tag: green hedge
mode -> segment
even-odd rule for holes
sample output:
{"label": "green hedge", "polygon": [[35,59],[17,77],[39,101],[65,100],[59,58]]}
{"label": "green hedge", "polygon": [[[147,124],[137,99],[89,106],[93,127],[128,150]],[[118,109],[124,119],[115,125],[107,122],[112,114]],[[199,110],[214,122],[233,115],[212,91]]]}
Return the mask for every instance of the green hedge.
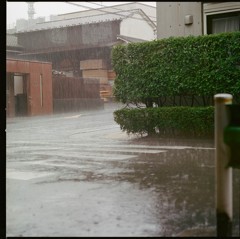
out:
{"label": "green hedge", "polygon": [[[212,105],[212,99],[215,94],[220,93],[228,93],[233,95],[234,99],[240,100],[240,66],[240,48],[240,32],[227,33],[199,36],[177,37],[141,43],[131,43],[127,45],[120,45],[113,48],[112,53],[112,57],[113,67],[117,76],[114,83],[114,93],[116,100],[125,103],[143,103],[148,107],[153,105],[162,106],[164,97],[174,97],[172,96],[182,97],[186,96],[191,97],[202,97],[204,101],[199,104],[195,99],[191,104],[193,106],[206,105]],[[207,97],[211,99],[208,103]]]}
{"label": "green hedge", "polygon": [[135,108],[129,109],[122,109],[114,112],[115,121],[119,124],[122,130],[128,133],[139,134],[157,134],[161,136],[183,136],[204,137],[208,136],[213,137],[214,127],[214,117],[213,96],[218,93],[228,93],[233,95],[233,101],[240,104],[240,32],[232,32],[230,33],[225,33],[201,36],[175,37],[171,37],[167,39],[157,40],[141,43],[131,43],[125,46],[121,45],[114,47],[112,51],[112,59],[113,67],[116,73],[116,77],[113,90],[116,100],[126,104],[144,105],[148,108],[139,109]]}
{"label": "green hedge", "polygon": [[165,107],[143,108],[127,108],[118,110],[114,112],[114,120],[120,125],[121,129],[129,134],[154,134],[161,136],[174,137],[178,136],[193,137],[213,137],[214,133],[214,107],[210,106],[208,107]]}

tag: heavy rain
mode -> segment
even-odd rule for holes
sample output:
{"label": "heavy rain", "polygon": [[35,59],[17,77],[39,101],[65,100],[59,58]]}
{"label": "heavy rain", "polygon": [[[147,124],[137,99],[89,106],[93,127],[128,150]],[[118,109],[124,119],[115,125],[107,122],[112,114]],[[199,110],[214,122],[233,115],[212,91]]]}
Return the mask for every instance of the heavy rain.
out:
{"label": "heavy rain", "polygon": [[[96,2],[58,2],[73,9],[45,17],[35,16],[41,4],[46,8],[48,3],[32,2],[22,2],[27,12],[27,19],[17,19],[15,25],[7,27],[6,114],[6,237],[13,237],[139,237],[154,237],[217,236],[215,155],[216,151],[214,138],[151,137],[144,134],[127,134],[114,119],[114,112],[127,106],[116,100],[114,94],[115,74],[111,57],[113,46],[125,45],[151,41],[157,39],[158,22],[156,2],[148,3],[132,2],[120,3]],[[232,236],[240,236],[240,175],[238,169],[232,169],[233,201]],[[198,17],[198,3],[182,3],[178,5],[168,3],[168,8],[196,6],[191,14]],[[192,19],[188,14],[185,26],[190,27],[191,23]],[[211,8],[206,5],[204,14],[208,14]],[[192,34],[188,27],[185,35]],[[228,9],[235,8],[231,3]],[[173,32],[165,30],[174,37]],[[14,13],[9,10],[9,15]]]}

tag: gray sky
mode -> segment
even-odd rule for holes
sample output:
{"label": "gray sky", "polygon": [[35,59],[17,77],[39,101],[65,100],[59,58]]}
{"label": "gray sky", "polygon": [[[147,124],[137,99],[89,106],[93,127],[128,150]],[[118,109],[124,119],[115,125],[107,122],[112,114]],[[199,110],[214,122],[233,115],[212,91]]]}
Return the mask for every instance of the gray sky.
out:
{"label": "gray sky", "polygon": [[[86,10],[90,8],[99,8],[101,4],[103,6],[101,7],[108,6],[112,6],[127,3],[131,3],[129,2],[100,2],[102,1],[90,2],[79,1],[77,2],[71,2],[80,5],[79,7],[74,5],[72,5],[66,2],[36,2],[34,3],[34,7],[35,11],[34,18],[41,17],[47,17],[47,16],[60,14],[79,11]],[[16,22],[17,19],[28,19],[28,6],[26,2],[7,2],[6,7],[6,14],[7,18],[6,20],[7,26],[11,25],[13,26]],[[156,2],[140,2],[147,5],[154,6],[156,6]],[[82,7],[86,5],[86,8]]]}

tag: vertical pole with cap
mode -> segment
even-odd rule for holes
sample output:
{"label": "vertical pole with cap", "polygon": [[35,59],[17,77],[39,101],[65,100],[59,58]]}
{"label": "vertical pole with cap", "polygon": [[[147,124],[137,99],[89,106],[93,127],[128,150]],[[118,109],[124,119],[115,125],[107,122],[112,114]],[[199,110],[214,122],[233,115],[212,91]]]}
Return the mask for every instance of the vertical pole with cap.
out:
{"label": "vertical pole with cap", "polygon": [[225,105],[232,103],[232,95],[228,94],[217,94],[214,96],[215,108],[215,150],[215,165],[216,201],[217,227],[217,236],[219,237],[232,236],[232,200],[232,167],[227,167],[230,157],[230,150],[228,146],[224,142],[224,128],[228,125],[229,121],[229,117]]}

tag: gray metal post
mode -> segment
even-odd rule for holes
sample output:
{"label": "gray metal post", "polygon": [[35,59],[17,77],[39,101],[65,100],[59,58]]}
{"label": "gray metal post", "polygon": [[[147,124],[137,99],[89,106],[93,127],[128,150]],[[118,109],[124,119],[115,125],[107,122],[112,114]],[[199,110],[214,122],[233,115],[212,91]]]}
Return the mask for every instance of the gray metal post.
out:
{"label": "gray metal post", "polygon": [[230,150],[228,146],[224,142],[224,128],[228,125],[229,121],[225,105],[232,103],[232,95],[228,94],[217,94],[214,96],[215,106],[215,150],[216,148],[215,157],[215,173],[216,181],[215,179],[216,187],[216,203],[217,225],[217,236],[222,237],[232,236],[232,218],[233,214],[232,203],[232,167],[227,167],[230,157]]}

